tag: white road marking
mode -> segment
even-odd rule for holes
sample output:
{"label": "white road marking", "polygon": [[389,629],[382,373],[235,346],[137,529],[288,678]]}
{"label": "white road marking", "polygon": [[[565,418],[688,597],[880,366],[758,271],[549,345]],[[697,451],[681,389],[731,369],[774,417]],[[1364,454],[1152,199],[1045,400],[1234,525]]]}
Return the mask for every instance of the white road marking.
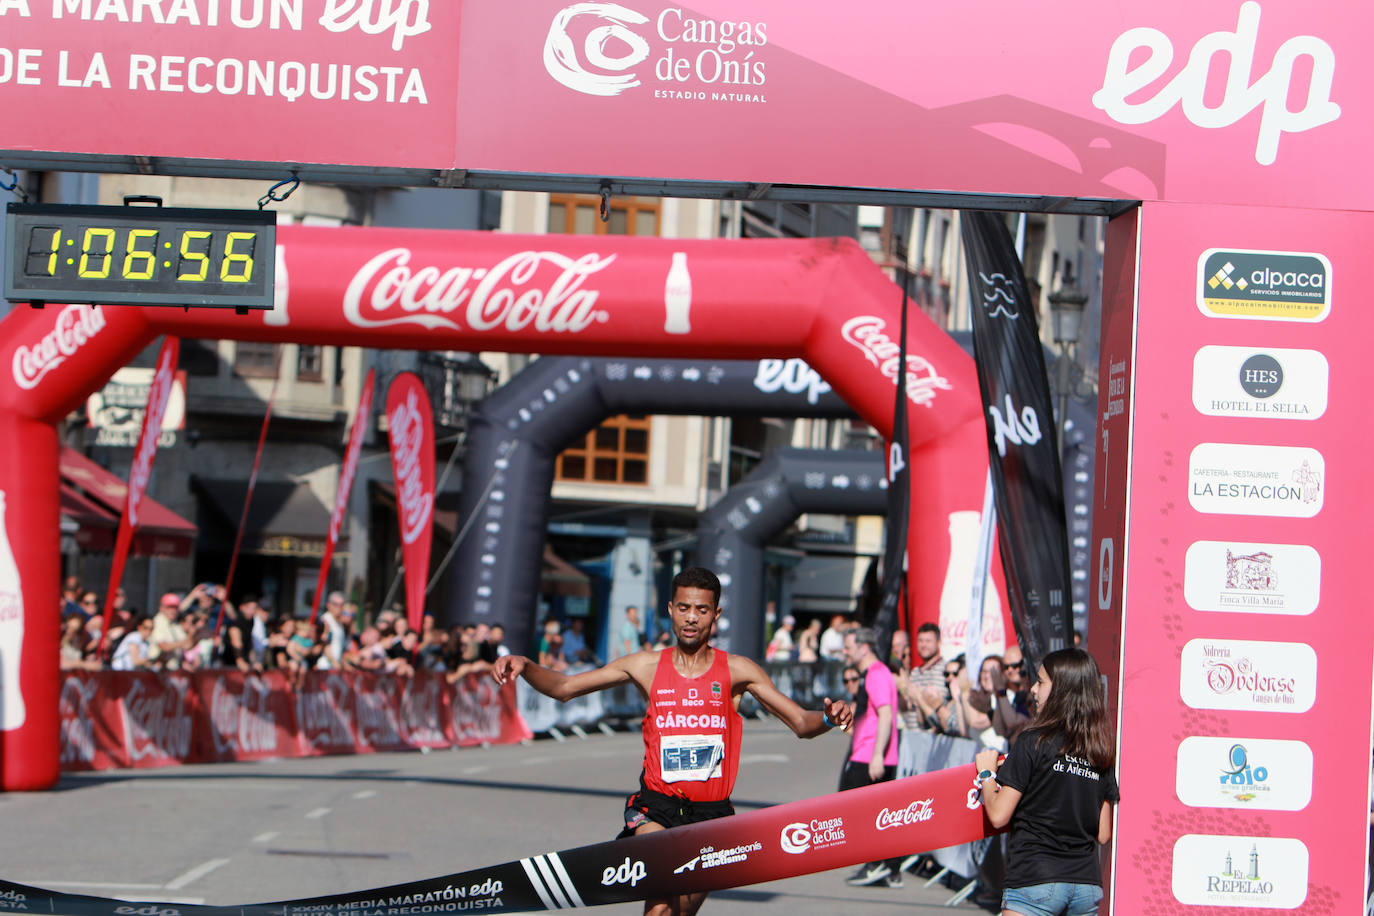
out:
{"label": "white road marking", "polygon": [[472,775],[488,771],[490,768],[484,765],[479,765],[465,768],[459,772],[463,775]]}
{"label": "white road marking", "polygon": [[352,798],[361,800],[374,797],[378,793],[374,790],[363,790],[353,794]]}
{"label": "white road marking", "polygon": [[268,831],[255,836],[251,842],[263,844],[267,843],[279,836],[279,831]]}
{"label": "white road marking", "polygon": [[319,819],[327,815],[331,812],[331,809],[327,807],[323,807],[312,810],[303,816],[307,819]]}
{"label": "white road marking", "polygon": [[26,879],[16,883],[45,888],[84,888],[118,890],[130,891],[135,890],[159,890],[164,888],[162,884],[153,884],[117,883],[60,880]]}
{"label": "white road marking", "polygon": [[741,755],[740,764],[767,763],[785,763],[790,762],[790,757],[785,754],[773,754],[762,753],[756,754]]}
{"label": "white road marking", "polygon": [[203,863],[189,870],[166,884],[165,888],[169,890],[178,890],[201,878],[228,863],[230,860],[226,858],[216,858]]}

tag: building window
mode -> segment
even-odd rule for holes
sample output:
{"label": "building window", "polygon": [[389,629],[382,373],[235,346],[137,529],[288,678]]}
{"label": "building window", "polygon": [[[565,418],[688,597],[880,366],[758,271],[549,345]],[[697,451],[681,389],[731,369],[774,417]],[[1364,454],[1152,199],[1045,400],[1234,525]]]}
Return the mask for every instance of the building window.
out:
{"label": "building window", "polygon": [[586,435],[582,441],[567,449],[558,457],[555,479],[562,481],[647,485],[651,418],[644,415],[620,415],[608,419]]}
{"label": "building window", "polygon": [[298,349],[297,379],[301,381],[314,382],[323,382],[323,357],[324,347],[316,345],[300,345]]}
{"label": "building window", "polygon": [[275,378],[277,373],[277,344],[242,342],[236,344],[234,367],[235,374],[245,377],[258,377]]}
{"label": "building window", "polygon": [[656,198],[637,197],[627,198],[611,198],[609,205],[609,221],[603,222],[599,216],[600,198],[592,195],[551,194],[548,215],[548,232],[555,233],[589,235],[627,235],[656,237],[659,233],[660,201]]}
{"label": "building window", "polygon": [[179,366],[192,376],[214,377],[218,374],[219,359],[216,347],[217,341],[211,340],[182,339],[179,353]]}

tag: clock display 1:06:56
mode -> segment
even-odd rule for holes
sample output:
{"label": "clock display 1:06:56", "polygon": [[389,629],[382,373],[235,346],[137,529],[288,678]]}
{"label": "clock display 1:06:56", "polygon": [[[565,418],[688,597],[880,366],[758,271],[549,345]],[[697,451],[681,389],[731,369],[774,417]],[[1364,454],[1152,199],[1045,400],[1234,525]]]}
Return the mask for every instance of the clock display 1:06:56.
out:
{"label": "clock display 1:06:56", "polygon": [[[30,278],[74,277],[86,280],[117,279],[129,281],[148,280],[168,281],[168,273],[176,282],[248,283],[252,282],[258,238],[256,231],[214,231],[203,229],[185,229],[170,233],[151,228],[86,226],[69,233],[67,226],[32,226],[23,273]],[[163,239],[164,234],[172,234],[172,240]]]}

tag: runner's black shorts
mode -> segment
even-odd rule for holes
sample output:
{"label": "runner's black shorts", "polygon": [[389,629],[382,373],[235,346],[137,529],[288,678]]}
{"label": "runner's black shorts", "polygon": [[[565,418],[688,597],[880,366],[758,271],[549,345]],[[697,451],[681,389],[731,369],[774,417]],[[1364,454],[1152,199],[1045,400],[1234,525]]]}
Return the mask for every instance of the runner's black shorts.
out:
{"label": "runner's black shorts", "polygon": [[666,795],[646,788],[641,777],[641,789],[627,798],[624,814],[624,828],[615,838],[622,839],[634,835],[636,829],[647,821],[652,821],[666,828],[681,826],[733,815],[735,811],[729,800],[710,802],[695,802],[675,796]]}

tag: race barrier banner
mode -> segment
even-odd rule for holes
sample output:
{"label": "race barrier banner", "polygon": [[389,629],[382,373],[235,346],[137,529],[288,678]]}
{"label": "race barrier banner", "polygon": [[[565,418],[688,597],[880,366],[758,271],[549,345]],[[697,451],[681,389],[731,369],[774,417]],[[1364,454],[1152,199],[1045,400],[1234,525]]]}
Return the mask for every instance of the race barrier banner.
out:
{"label": "race barrier banner", "polygon": [[61,724],[61,765],[64,770],[97,770],[339,754],[351,754],[519,742],[533,736],[517,709],[514,686],[502,688],[483,675],[469,675],[450,685],[442,673],[422,671],[407,679],[361,672],[311,671],[298,686],[283,672],[249,673],[220,670],[190,673],[114,672],[66,672],[58,704]]}
{"label": "race barrier banner", "polygon": [[349,893],[279,902],[226,906],[144,903],[59,893],[0,880],[0,912],[47,912],[89,916],[402,916],[493,910],[524,912],[596,906],[756,884],[970,842],[996,833],[984,819],[972,765],[966,765],[640,836],[539,855],[446,876]]}

